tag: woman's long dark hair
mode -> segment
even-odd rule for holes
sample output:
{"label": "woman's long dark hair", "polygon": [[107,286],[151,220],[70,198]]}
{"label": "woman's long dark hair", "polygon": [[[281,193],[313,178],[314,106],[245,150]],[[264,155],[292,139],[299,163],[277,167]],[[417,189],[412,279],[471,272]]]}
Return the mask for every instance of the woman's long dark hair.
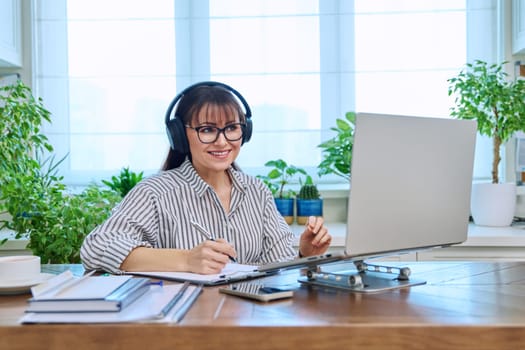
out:
{"label": "woman's long dark hair", "polygon": [[[197,117],[203,108],[207,108],[207,110],[213,110],[209,106],[220,106],[230,112],[233,110],[238,113],[241,124],[246,121],[245,115],[236,97],[228,90],[220,86],[199,86],[187,92],[180,100],[177,104],[175,115],[180,118],[183,125],[191,124],[192,119]],[[175,151],[170,148],[161,170],[169,170],[179,167],[187,157],[191,160],[191,153],[185,154]]]}

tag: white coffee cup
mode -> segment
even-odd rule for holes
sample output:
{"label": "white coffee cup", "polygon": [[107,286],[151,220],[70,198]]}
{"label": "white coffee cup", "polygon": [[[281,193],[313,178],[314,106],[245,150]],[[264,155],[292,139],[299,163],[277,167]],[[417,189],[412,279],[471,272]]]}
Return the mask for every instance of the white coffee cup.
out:
{"label": "white coffee cup", "polygon": [[38,278],[40,275],[41,269],[39,256],[22,255],[20,256],[10,256],[0,257],[0,281],[32,280]]}

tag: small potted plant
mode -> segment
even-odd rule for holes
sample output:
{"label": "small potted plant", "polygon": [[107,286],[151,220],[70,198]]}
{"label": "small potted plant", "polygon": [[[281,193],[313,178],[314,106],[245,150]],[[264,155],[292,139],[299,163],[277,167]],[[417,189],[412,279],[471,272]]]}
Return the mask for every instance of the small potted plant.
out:
{"label": "small potted plant", "polygon": [[335,136],[317,146],[322,149],[323,157],[322,161],[318,166],[320,176],[331,174],[341,177],[348,181],[350,178],[353,142],[353,137],[355,121],[355,112],[347,112],[344,119],[340,118],[336,119],[336,127],[332,127],[331,130],[336,132]]}
{"label": "small potted plant", "polygon": [[315,185],[311,176],[307,175],[304,183],[302,183],[299,192],[296,197],[297,213],[297,223],[301,225],[306,224],[309,216],[318,216],[318,217],[323,215],[323,201],[316,185]]}
{"label": "small potted plant", "polygon": [[498,168],[501,160],[501,148],[515,132],[525,130],[525,80],[509,80],[508,75],[504,70],[504,66],[507,62],[499,64],[489,64],[478,59],[474,63],[470,63],[455,77],[448,80],[449,84],[448,95],[455,95],[455,105],[451,110],[451,115],[459,119],[471,119],[477,121],[477,129],[480,134],[492,138],[493,144],[492,177],[492,183],[478,183],[473,185],[471,200],[471,213],[475,223],[479,225],[490,226],[507,226],[511,224],[514,217],[516,201],[516,183],[500,183]]}
{"label": "small potted plant", "polygon": [[304,169],[289,164],[280,158],[276,160],[271,160],[265,163],[265,166],[272,168],[266,176],[258,176],[270,189],[274,197],[277,208],[288,224],[291,225],[294,219],[294,211],[295,191],[287,187],[294,176],[299,173],[307,175]]}

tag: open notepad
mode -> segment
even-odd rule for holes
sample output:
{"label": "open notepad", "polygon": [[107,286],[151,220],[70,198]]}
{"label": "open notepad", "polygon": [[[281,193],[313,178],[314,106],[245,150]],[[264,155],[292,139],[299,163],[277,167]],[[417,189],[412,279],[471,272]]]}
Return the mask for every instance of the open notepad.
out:
{"label": "open notepad", "polygon": [[344,252],[333,253],[335,252],[327,252],[320,255],[298,258],[293,260],[274,262],[261,265],[253,265],[234,263],[228,263],[220,273],[208,275],[194,273],[180,272],[165,272],[153,271],[127,272],[133,275],[150,277],[167,280],[180,281],[188,281],[192,283],[207,285],[218,285],[261,277],[277,273],[284,270],[303,267],[337,261],[340,259]]}
{"label": "open notepad", "polygon": [[262,272],[258,270],[258,266],[254,265],[249,265],[234,263],[228,263],[225,267],[219,274],[202,274],[183,272],[128,272],[131,274],[139,276],[144,276],[167,280],[178,281],[186,281],[197,284],[212,285],[222,284],[252,278],[264,276],[268,274],[268,272]]}

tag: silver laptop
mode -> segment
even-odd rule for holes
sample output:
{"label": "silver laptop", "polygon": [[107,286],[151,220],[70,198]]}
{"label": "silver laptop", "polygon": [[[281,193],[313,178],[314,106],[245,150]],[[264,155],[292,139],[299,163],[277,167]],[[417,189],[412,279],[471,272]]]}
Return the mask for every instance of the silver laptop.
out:
{"label": "silver laptop", "polygon": [[259,271],[263,271],[323,263],[342,259],[361,260],[429,248],[457,244],[466,241],[470,211],[470,199],[477,125],[475,121],[437,118],[360,113],[356,117],[351,172],[351,186],[348,205],[346,245],[343,251],[281,263],[260,266]]}
{"label": "silver laptop", "polygon": [[353,152],[346,246],[346,255],[354,257],[376,256],[389,253],[461,243],[467,239],[474,156],[477,126],[475,121],[383,115],[359,114],[356,119],[356,126]]}
{"label": "silver laptop", "polygon": [[452,245],[466,241],[467,235],[476,133],[476,121],[359,113],[356,118],[352,156],[351,185],[348,206],[346,244],[345,249],[320,255],[258,266],[238,266],[232,272],[211,276],[182,273],[140,272],[136,274],[176,280],[186,280],[207,285],[222,284],[264,276],[281,270],[302,267],[309,267],[344,260],[360,261],[371,258],[434,247]]}

